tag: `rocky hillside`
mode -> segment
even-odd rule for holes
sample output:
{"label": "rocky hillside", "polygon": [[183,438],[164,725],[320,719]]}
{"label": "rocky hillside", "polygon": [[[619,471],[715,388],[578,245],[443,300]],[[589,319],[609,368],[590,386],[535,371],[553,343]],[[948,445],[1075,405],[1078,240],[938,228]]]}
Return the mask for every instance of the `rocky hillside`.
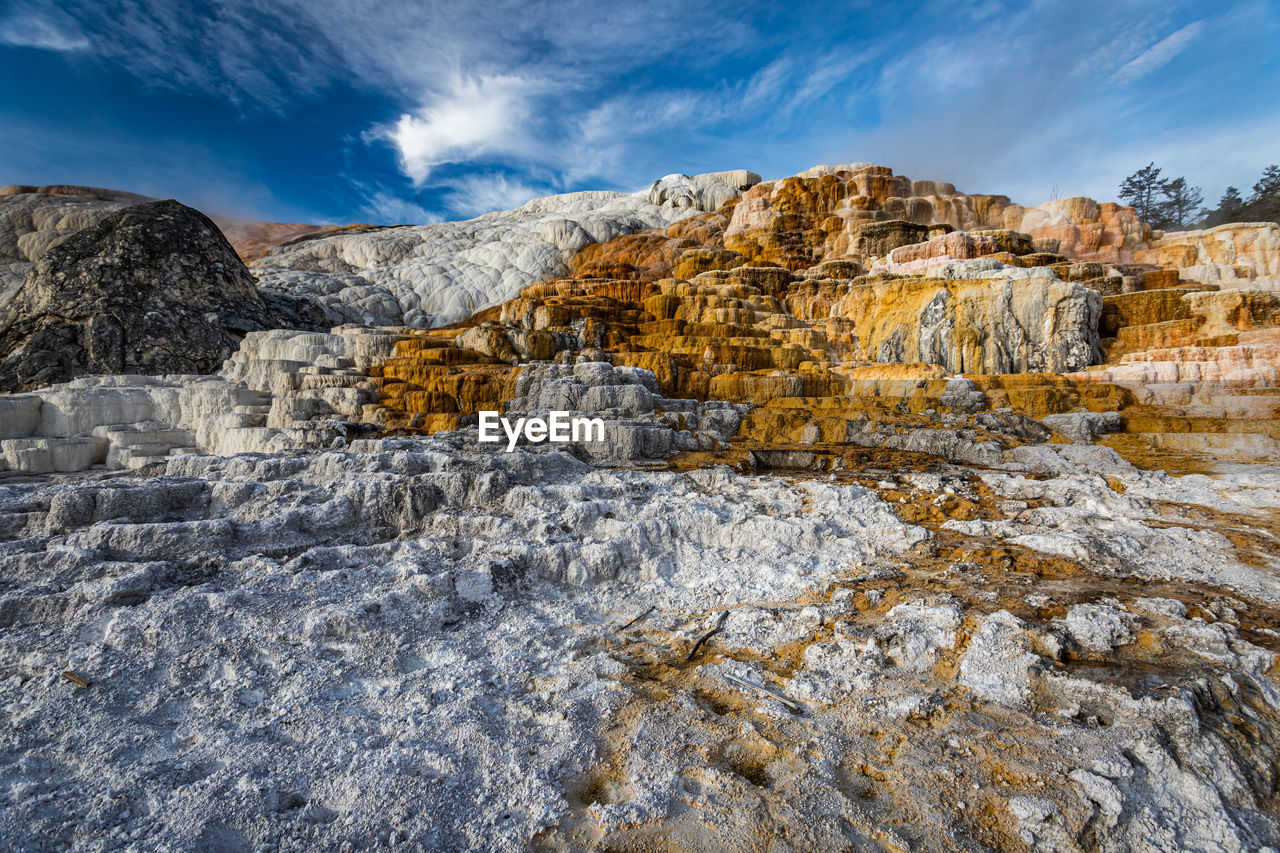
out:
{"label": "rocky hillside", "polygon": [[10,302],[0,324],[0,390],[11,391],[41,387],[87,374],[210,373],[229,358],[246,332],[279,327],[312,328],[320,315],[314,308],[285,297],[271,305],[258,290],[255,281],[215,225],[203,215],[172,200],[121,207],[96,224],[65,237],[43,252]]}
{"label": "rocky hillside", "polygon": [[[121,191],[100,188],[64,185],[35,186],[9,185],[0,188],[0,312],[4,308],[41,254],[77,232],[98,223],[122,207],[153,202],[157,199]],[[328,230],[327,226],[265,222],[213,216],[213,220],[243,261],[248,262],[264,254],[275,246],[304,235]]]}
{"label": "rocky hillside", "polygon": [[[585,193],[555,196],[466,222],[304,235],[255,262],[262,293],[305,293],[335,318],[359,321],[338,337],[252,339],[222,371],[229,379],[278,396],[274,427],[239,425],[218,447],[274,446],[278,438],[243,432],[325,420],[428,432],[468,425],[479,409],[516,405],[529,363],[594,359],[653,374],[652,388],[669,400],[719,401],[749,408],[738,425],[735,446],[799,443],[809,448],[902,447],[977,460],[990,430],[972,420],[975,411],[1009,408],[1085,440],[1100,438],[1139,462],[1156,457],[1194,468],[1203,448],[1216,457],[1267,459],[1277,454],[1277,227],[1245,224],[1163,236],[1137,220],[1131,209],[1075,198],[1026,209],[1001,196],[963,194],[947,183],[909,180],[882,167],[854,163],[764,183],[749,172],[664,177],[643,194]],[[412,331],[461,316],[462,322],[432,331]],[[970,420],[955,424],[935,415],[949,412]],[[687,439],[652,444],[672,451]]]}

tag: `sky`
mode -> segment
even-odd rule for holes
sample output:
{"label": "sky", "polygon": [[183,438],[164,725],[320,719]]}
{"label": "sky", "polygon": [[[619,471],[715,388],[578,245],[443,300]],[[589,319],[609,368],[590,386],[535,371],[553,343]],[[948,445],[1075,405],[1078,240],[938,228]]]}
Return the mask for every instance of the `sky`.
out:
{"label": "sky", "polygon": [[1229,183],[1247,192],[1265,166],[1280,160],[1280,0],[1225,2],[1038,0],[1030,2],[718,2],[714,0],[439,2],[396,0],[110,0],[7,0],[0,8],[0,184],[81,184],[175,198],[211,213],[267,220],[324,223],[426,223],[514,207],[535,196],[584,189],[638,190],[663,175],[747,168],[774,179],[823,163],[875,162],[912,178],[951,181],[963,192],[1003,193],[1027,205],[1078,194],[1114,201],[1122,177],[1153,161],[1168,175],[1183,175],[1213,203]]}

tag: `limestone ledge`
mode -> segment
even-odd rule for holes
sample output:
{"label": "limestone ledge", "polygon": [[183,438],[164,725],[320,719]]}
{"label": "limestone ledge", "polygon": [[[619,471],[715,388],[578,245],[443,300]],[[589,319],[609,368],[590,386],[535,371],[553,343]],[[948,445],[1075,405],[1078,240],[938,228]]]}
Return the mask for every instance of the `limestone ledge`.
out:
{"label": "limestone ledge", "polygon": [[[87,377],[27,394],[0,396],[0,469],[29,473],[73,472],[104,465],[109,469],[136,468],[188,453],[230,455],[342,447],[380,428],[362,417],[377,414],[378,384],[360,369],[388,356],[405,335],[397,331],[344,328],[329,334],[277,331],[250,334],[218,377],[180,375]],[[520,397],[509,404],[509,412],[545,413],[551,409],[577,411],[606,419],[605,441],[582,443],[575,449],[582,456],[602,463],[662,459],[680,451],[722,449],[738,428],[740,407],[730,404],[668,399],[657,394],[657,381],[650,371],[582,360],[578,365],[531,366],[518,382]]]}

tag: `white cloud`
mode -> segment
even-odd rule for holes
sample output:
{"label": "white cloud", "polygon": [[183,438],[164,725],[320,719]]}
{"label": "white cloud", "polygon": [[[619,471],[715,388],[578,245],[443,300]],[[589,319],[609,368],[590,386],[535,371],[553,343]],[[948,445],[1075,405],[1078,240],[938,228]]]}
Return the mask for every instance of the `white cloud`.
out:
{"label": "white cloud", "polygon": [[524,77],[509,75],[464,77],[458,74],[453,80],[448,90],[433,97],[428,105],[412,114],[403,114],[394,125],[378,129],[375,134],[389,141],[396,149],[402,170],[418,187],[426,182],[433,169],[443,164],[465,162],[486,154],[518,152],[528,132],[524,125],[530,113],[529,99],[535,87]]}
{"label": "white cloud", "polygon": [[69,17],[55,9],[27,9],[14,11],[0,21],[0,44],[16,47],[26,47],[51,50],[61,52],[73,52],[87,49],[90,45],[88,40]]}
{"label": "white cloud", "polygon": [[448,204],[451,210],[460,215],[474,216],[493,211],[511,209],[519,206],[532,199],[548,194],[549,188],[535,186],[502,173],[494,174],[472,174],[447,182],[451,193]]}
{"label": "white cloud", "polygon": [[1153,73],[1166,65],[1175,57],[1186,49],[1189,45],[1204,29],[1204,21],[1197,21],[1185,26],[1149,47],[1123,65],[1111,76],[1110,81],[1115,84],[1124,84],[1132,82]]}
{"label": "white cloud", "polygon": [[754,104],[768,102],[784,94],[793,72],[793,63],[785,56],[759,69],[748,82],[742,96],[743,104]]}
{"label": "white cloud", "polygon": [[379,188],[367,192],[363,209],[374,220],[374,224],[397,225],[408,224],[413,225],[430,224],[442,221],[444,217],[414,202],[406,200],[383,188]]}

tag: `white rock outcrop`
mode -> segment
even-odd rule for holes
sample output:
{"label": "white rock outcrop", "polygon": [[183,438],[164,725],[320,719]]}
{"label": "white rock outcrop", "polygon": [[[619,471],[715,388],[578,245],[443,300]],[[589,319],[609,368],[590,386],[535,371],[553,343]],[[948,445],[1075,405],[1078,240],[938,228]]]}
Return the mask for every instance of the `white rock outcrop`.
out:
{"label": "white rock outcrop", "polygon": [[342,446],[360,433],[364,407],[376,400],[375,388],[362,370],[388,356],[401,336],[394,331],[345,328],[327,334],[278,330],[250,332],[219,375],[89,376],[24,394],[0,396],[0,469],[34,474],[81,471],[103,463],[109,469],[135,468],[191,451],[224,454]]}
{"label": "white rock outcrop", "polygon": [[1040,660],[1031,650],[1031,645],[1026,635],[1024,623],[1007,611],[1001,610],[986,616],[980,624],[959,663],[959,683],[973,691],[975,695],[985,700],[1013,707],[1024,707],[1031,699],[1032,669]]}
{"label": "white rock outcrop", "polygon": [[525,367],[516,383],[516,396],[505,409],[512,416],[523,414],[545,416],[548,411],[563,411],[604,420],[604,440],[571,443],[581,457],[602,463],[666,458],[680,451],[723,449],[738,429],[741,415],[749,406],[717,401],[701,402],[660,397],[656,379],[651,371],[584,360],[575,364],[536,364]]}
{"label": "white rock outcrop", "polygon": [[251,265],[264,286],[310,297],[330,311],[334,322],[430,328],[465,319],[479,310],[514,298],[526,284],[567,274],[570,259],[585,246],[639,230],[665,226],[698,213],[713,210],[759,180],[759,176],[743,170],[694,176],[670,175],[656,182],[648,191],[633,194],[601,191],[576,192],[535,199],[513,210],[494,212],[466,221],[389,228],[302,240],[276,249]]}

